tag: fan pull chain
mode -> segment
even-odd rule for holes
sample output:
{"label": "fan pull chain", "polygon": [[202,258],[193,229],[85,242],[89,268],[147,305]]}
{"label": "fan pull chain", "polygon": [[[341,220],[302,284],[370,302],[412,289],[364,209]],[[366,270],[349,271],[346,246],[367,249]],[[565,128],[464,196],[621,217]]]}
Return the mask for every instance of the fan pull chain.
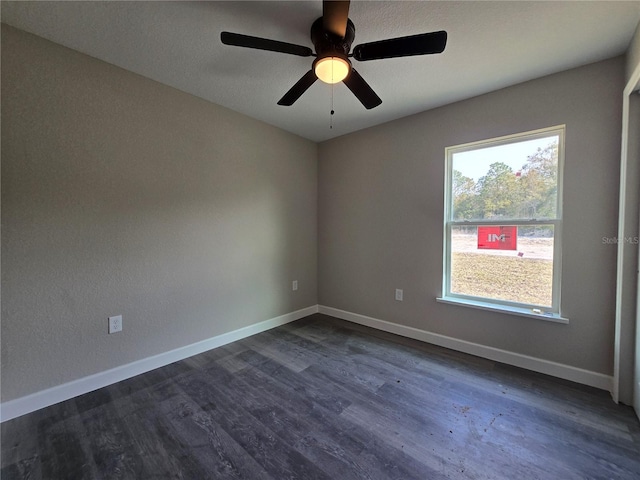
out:
{"label": "fan pull chain", "polygon": [[331,130],[333,126],[332,122],[333,120],[334,110],[334,84],[331,84],[331,101],[330,120],[330,128]]}

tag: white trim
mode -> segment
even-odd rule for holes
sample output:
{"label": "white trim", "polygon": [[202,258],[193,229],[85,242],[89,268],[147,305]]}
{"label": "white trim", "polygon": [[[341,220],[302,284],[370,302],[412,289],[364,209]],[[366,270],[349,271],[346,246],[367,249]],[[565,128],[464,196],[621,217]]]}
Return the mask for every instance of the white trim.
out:
{"label": "white trim", "polygon": [[436,302],[443,303],[501,313],[541,320],[562,324],[569,324],[569,319],[551,312],[543,312],[537,313],[531,308],[525,308],[480,301],[476,301],[465,298],[458,298],[451,296],[447,297],[437,297]]}
{"label": "white trim", "polygon": [[52,405],[161,367],[273,328],[305,317],[318,312],[318,304],[292,312],[185,346],[79,379],[0,404],[0,422],[4,422],[39,409]]}
{"label": "white trim", "polygon": [[611,392],[612,382],[611,376],[509,351],[483,345],[385,321],[362,315],[320,305],[319,312],[362,325],[458,351],[506,364],[557,377]]}
{"label": "white trim", "polygon": [[[449,224],[452,226],[522,226],[552,225],[556,226],[560,224],[561,220],[553,218],[554,219],[528,220],[487,220],[483,219],[477,220],[450,221]],[[517,223],[515,224],[509,223],[512,221]]]}
{"label": "white trim", "polygon": [[512,141],[527,136],[528,140],[542,138],[549,136],[549,134],[565,128],[566,124],[559,124],[559,125],[532,130],[531,131],[515,133],[489,139],[485,139],[447,147],[444,149],[447,155],[450,150],[459,152],[503,145],[513,143]]}
{"label": "white trim", "polygon": [[[612,391],[612,397],[615,403],[619,403],[620,377],[620,371],[622,308],[623,277],[624,265],[624,241],[618,242],[616,276],[616,298],[615,321],[614,348],[614,367]],[[623,97],[622,134],[619,191],[618,239],[623,239],[625,230],[625,214],[626,180],[629,120],[629,97],[625,93]]]}
{"label": "white trim", "polygon": [[[618,239],[625,239],[626,196],[629,131],[629,97],[640,84],[640,64],[637,64],[623,91],[623,100],[620,167],[618,229]],[[620,355],[622,319],[622,297],[624,278],[624,253],[625,241],[618,242],[617,259],[616,299],[614,350],[614,367],[612,391],[613,400],[617,403],[619,402],[620,378]]]}

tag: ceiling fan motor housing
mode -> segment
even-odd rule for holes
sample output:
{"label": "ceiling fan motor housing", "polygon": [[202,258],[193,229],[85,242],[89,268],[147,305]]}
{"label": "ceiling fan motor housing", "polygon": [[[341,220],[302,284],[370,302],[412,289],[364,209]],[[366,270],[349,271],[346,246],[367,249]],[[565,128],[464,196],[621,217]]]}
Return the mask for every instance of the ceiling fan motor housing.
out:
{"label": "ceiling fan motor housing", "polygon": [[311,40],[314,45],[317,57],[321,58],[329,56],[337,56],[347,59],[350,50],[355,37],[355,27],[353,23],[349,18],[347,22],[345,37],[340,37],[327,31],[323,27],[323,18],[319,17],[312,25],[311,30]]}

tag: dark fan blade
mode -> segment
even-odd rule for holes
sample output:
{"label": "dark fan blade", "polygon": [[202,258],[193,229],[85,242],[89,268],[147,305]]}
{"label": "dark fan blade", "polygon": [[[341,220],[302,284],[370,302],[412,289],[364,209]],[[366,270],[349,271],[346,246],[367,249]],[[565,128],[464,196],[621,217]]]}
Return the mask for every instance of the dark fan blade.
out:
{"label": "dark fan blade", "polygon": [[353,55],[356,60],[361,61],[419,55],[441,53],[445,49],[447,38],[447,33],[443,31],[434,32],[390,39],[357,45],[353,50]]}
{"label": "dark fan blade", "polygon": [[345,37],[349,10],[350,1],[323,0],[323,28],[337,36],[343,38]]}
{"label": "dark fan blade", "polygon": [[278,105],[291,106],[313,83],[317,80],[317,76],[313,70],[309,70],[278,102]]}
{"label": "dark fan blade", "polygon": [[246,35],[227,32],[221,32],[221,40],[223,44],[250,48],[285,53],[305,57],[312,56],[313,52],[310,48],[303,46]]}
{"label": "dark fan blade", "polygon": [[356,70],[352,68],[350,74],[342,81],[352,92],[365,107],[367,109],[371,109],[380,105],[382,101],[362,77],[358,74]]}

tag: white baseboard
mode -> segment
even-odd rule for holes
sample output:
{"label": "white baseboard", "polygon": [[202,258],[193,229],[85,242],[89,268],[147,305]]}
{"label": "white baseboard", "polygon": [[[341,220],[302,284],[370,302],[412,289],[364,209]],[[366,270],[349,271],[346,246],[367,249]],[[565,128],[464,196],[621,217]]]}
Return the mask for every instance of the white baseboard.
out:
{"label": "white baseboard", "polygon": [[305,317],[318,312],[358,324],[495,361],[587,385],[611,392],[614,377],[542,359],[458,339],[330,307],[315,305],[189,345],[76,380],[0,404],[0,422],[4,422],[20,416],[75,397],[212,349]]}
{"label": "white baseboard", "polygon": [[380,330],[410,338],[506,364],[522,368],[605,390],[611,392],[613,384],[613,377],[608,375],[517,353],[462,340],[414,328],[401,325],[370,317],[320,305],[317,311],[321,313]]}
{"label": "white baseboard", "polygon": [[73,381],[0,404],[0,423],[37,410],[75,397],[135,376],[218,347],[285,324],[318,312],[318,305],[309,307],[267,320],[176,349],[85,377]]}

